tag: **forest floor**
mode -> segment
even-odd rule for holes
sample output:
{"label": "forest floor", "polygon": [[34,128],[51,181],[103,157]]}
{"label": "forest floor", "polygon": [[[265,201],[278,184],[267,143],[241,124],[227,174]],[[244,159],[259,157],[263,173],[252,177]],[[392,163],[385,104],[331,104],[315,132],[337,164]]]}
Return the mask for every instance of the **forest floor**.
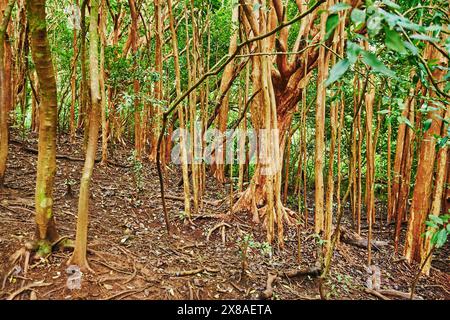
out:
{"label": "forest floor", "polygon": [[[256,243],[265,242],[265,232],[260,226],[252,224],[250,215],[240,214],[225,227],[217,227],[228,210],[228,195],[229,186],[221,186],[208,176],[204,207],[190,225],[183,216],[182,186],[178,186],[181,171],[175,165],[166,170],[168,203],[174,236],[167,235],[159,192],[159,185],[155,167],[145,162],[142,172],[143,191],[137,192],[132,167],[127,166],[131,150],[119,146],[111,157],[113,163],[106,166],[96,165],[91,188],[88,258],[95,273],[83,273],[81,290],[69,290],[66,284],[69,276],[66,263],[71,253],[69,249],[54,252],[46,259],[31,259],[26,263],[26,254],[12,264],[10,257],[34,236],[34,195],[37,155],[31,150],[37,148],[36,138],[28,138],[25,149],[17,143],[18,135],[12,134],[16,142],[11,144],[6,181],[7,188],[0,191],[0,299],[11,297],[18,299],[257,299],[266,288],[268,272],[280,274],[273,286],[273,298],[278,299],[319,299],[318,280],[313,276],[286,277],[282,275],[289,271],[313,267],[316,260],[316,245],[311,221],[301,231],[301,262],[297,263],[297,226],[285,226],[285,248],[282,252],[275,247],[273,257],[267,256],[265,251],[257,248],[249,249],[246,271],[242,273],[242,259],[239,242],[247,234],[252,234]],[[326,288],[330,299],[380,299],[365,291],[368,272],[366,268],[367,250],[341,242],[334,254],[331,272]],[[57,227],[61,236],[75,237],[78,190],[83,161],[59,158],[54,193],[54,209]],[[381,288],[407,292],[419,266],[411,266],[393,254],[392,227],[378,224],[374,231],[374,238],[388,242],[372,254],[381,271]],[[449,249],[447,245],[434,260],[430,277],[421,276],[416,293],[425,299],[450,299]],[[81,139],[72,145],[64,135],[58,141],[58,155],[69,155],[74,158],[82,158]],[[350,214],[346,213],[343,227],[351,229]],[[377,217],[385,211],[385,205],[380,202],[377,206]],[[67,183],[73,181],[72,196],[67,195]],[[368,229],[363,226],[363,237]]]}

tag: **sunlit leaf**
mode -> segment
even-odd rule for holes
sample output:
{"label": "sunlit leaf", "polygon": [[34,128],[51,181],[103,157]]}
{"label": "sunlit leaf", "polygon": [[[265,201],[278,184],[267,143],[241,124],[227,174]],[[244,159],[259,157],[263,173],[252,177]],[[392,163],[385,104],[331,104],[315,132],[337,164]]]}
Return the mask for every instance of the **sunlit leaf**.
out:
{"label": "sunlit leaf", "polygon": [[433,119],[432,121],[432,119],[428,119],[424,122],[423,126],[423,130],[424,132],[429,130],[432,124]]}
{"label": "sunlit leaf", "polygon": [[399,34],[395,31],[385,27],[384,29],[385,31],[385,42],[386,46],[390,49],[398,52],[402,54],[406,53],[407,52],[402,40]]}
{"label": "sunlit leaf", "polygon": [[401,7],[397,4],[394,2],[390,0],[383,0],[382,2],[388,6],[389,7],[393,9],[399,10]]}
{"label": "sunlit leaf", "polygon": [[364,10],[361,10],[356,8],[352,10],[351,15],[351,20],[357,25],[361,23],[364,23],[366,18],[366,14]]}
{"label": "sunlit leaf", "polygon": [[326,23],[326,29],[325,40],[327,40],[332,34],[339,23],[339,17],[337,13],[336,13],[328,16]]}
{"label": "sunlit leaf", "polygon": [[371,67],[374,72],[383,74],[390,77],[394,77],[395,75],[394,71],[391,70],[384,65],[376,56],[376,55],[367,51],[362,51],[362,58],[365,63]]}
{"label": "sunlit leaf", "polygon": [[329,76],[325,83],[325,86],[328,86],[338,80],[343,76],[350,66],[351,65],[348,59],[343,59],[336,63],[330,71],[330,75]]}
{"label": "sunlit leaf", "polygon": [[350,5],[346,3],[336,3],[336,4],[330,7],[329,9],[329,13],[334,13],[345,10],[353,7]]}

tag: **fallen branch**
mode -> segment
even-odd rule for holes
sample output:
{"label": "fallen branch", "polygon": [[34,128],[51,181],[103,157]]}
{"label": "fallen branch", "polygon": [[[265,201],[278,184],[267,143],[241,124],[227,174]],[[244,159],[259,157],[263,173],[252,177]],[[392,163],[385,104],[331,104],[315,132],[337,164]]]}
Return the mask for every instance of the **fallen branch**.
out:
{"label": "fallen branch", "polygon": [[[341,234],[341,239],[344,243],[355,246],[361,248],[367,248],[368,242],[368,240],[351,231],[350,230],[341,228],[340,232]],[[379,251],[381,247],[387,246],[389,244],[388,243],[384,241],[372,240],[371,242],[373,249],[377,250]]]}

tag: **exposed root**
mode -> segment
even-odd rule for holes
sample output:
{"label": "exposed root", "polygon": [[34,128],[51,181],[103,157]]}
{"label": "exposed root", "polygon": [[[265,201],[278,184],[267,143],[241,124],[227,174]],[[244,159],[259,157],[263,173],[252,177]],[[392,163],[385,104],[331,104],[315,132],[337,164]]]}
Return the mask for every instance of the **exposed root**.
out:
{"label": "exposed root", "polygon": [[264,300],[270,299],[273,295],[273,284],[276,280],[278,276],[279,275],[275,274],[269,272],[267,277],[266,288],[263,292],[260,293],[259,298],[259,299]]}
{"label": "exposed root", "polygon": [[[391,289],[385,289],[375,290],[367,288],[364,291],[369,294],[371,294],[383,300],[391,300],[388,296],[408,300],[410,299],[411,294]],[[413,300],[423,300],[423,297],[415,295]]]}
{"label": "exposed root", "polygon": [[51,283],[35,282],[22,287],[12,293],[8,296],[7,300],[12,300],[19,295],[24,292],[33,288],[38,287],[48,286],[52,284]]}
{"label": "exposed root", "polygon": [[[208,233],[206,240],[206,241],[210,241],[209,240],[213,232],[219,228],[223,227],[224,228],[226,227],[231,228],[231,225],[227,224],[229,223],[224,222],[220,222],[211,229],[210,230]],[[224,231],[222,231],[223,234]],[[223,230],[225,229],[221,229]]]}
{"label": "exposed root", "polygon": [[373,295],[383,300],[392,300],[390,299],[379,292],[375,290],[366,288],[364,291],[365,292],[369,294]]}
{"label": "exposed root", "polygon": [[142,292],[152,287],[152,285],[148,285],[140,288],[133,289],[129,289],[125,290],[113,295],[106,298],[105,300],[110,300],[114,299],[119,298],[119,300],[134,294]]}
{"label": "exposed root", "polygon": [[220,272],[220,270],[207,267],[202,267],[197,269],[178,271],[171,271],[167,272],[169,275],[174,276],[180,276],[178,277],[194,275],[200,273],[207,271],[208,272],[215,273]]}
{"label": "exposed root", "polygon": [[306,269],[297,269],[286,271],[280,272],[279,275],[281,276],[285,276],[289,278],[293,278],[301,276],[309,276],[316,277],[320,276],[322,272],[322,268],[318,266],[314,266]]}

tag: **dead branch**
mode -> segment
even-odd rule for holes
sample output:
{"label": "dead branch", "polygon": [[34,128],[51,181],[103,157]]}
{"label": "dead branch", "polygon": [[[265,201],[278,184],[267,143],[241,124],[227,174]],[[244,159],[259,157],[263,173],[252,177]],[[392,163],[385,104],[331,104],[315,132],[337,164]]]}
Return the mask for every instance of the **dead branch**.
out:
{"label": "dead branch", "polygon": [[[341,241],[347,244],[355,246],[361,248],[367,248],[367,244],[368,240],[367,239],[362,237],[350,230],[342,228],[340,231],[341,235],[340,237]],[[371,242],[373,249],[378,250],[380,250],[380,248],[388,245],[388,243],[384,241],[372,240]]]}

